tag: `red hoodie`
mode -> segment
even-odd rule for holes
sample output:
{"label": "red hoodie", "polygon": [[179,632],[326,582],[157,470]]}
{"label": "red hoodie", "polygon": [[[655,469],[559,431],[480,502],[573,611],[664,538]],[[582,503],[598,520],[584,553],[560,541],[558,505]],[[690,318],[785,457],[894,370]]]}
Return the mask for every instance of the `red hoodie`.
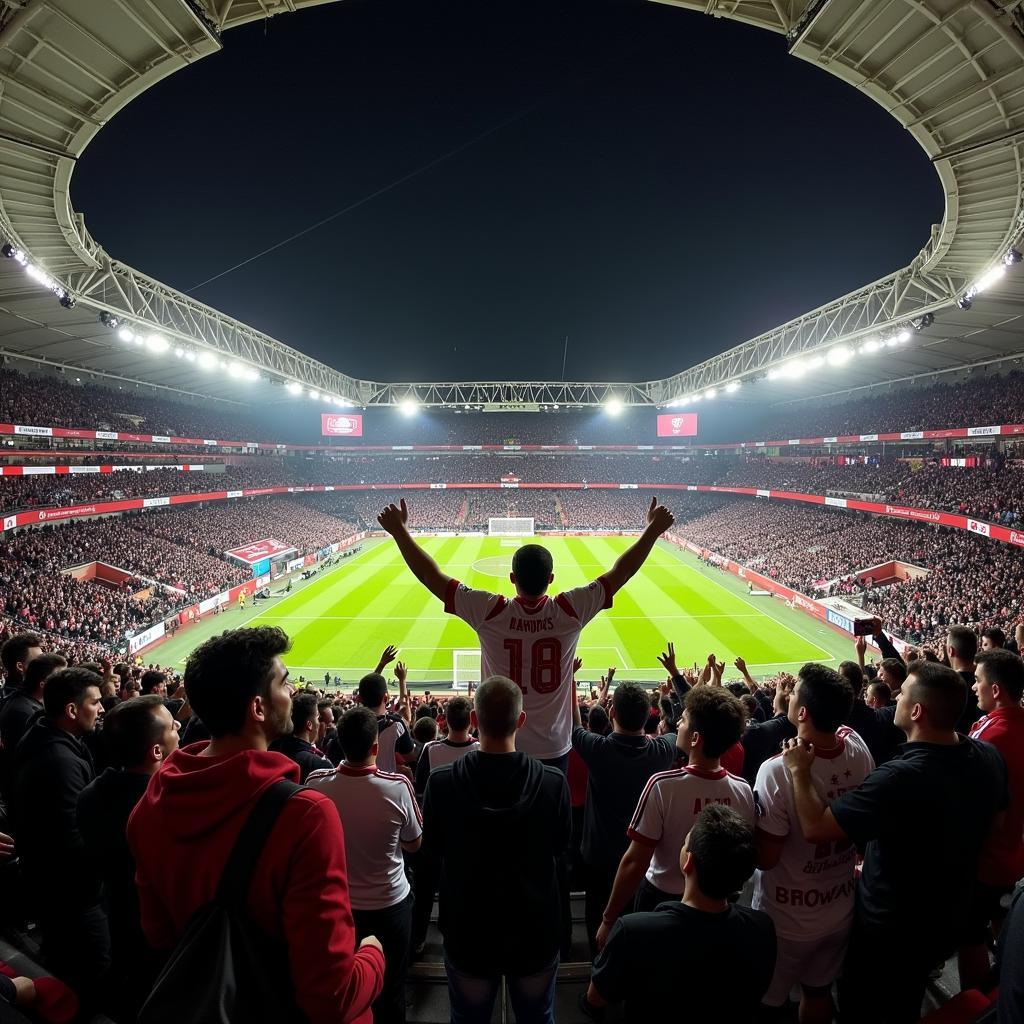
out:
{"label": "red hoodie", "polygon": [[[336,808],[325,795],[305,788],[287,801],[253,872],[249,905],[252,922],[268,935],[286,940],[296,1000],[312,1024],[371,1024],[370,1004],[381,991],[385,961],[380,951],[368,946],[356,952],[355,930],[350,906],[343,830]],[[250,811],[266,787],[283,778],[298,782],[299,766],[282,754],[252,750],[219,759],[198,756],[208,744],[204,741],[173,752],[151,782],[128,822],[127,837],[137,865],[136,879],[144,934],[155,949],[172,949],[195,912],[213,898],[229,854]]]}

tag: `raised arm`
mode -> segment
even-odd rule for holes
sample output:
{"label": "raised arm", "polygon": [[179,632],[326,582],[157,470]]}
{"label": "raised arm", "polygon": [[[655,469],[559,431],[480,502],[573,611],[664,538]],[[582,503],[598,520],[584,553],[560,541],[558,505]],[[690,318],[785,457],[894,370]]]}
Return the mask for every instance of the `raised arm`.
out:
{"label": "raised arm", "polygon": [[660,536],[674,524],[674,515],[664,506],[658,505],[656,497],[652,497],[646,516],[646,527],[641,535],[616,561],[604,578],[612,594],[618,591],[641,568]]}
{"label": "raised arm", "polygon": [[408,512],[405,499],[401,499],[399,507],[391,504],[384,509],[377,518],[381,527],[393,537],[408,567],[419,581],[438,599],[444,600],[451,578],[442,571],[432,557],[421,548],[409,532],[407,526]]}

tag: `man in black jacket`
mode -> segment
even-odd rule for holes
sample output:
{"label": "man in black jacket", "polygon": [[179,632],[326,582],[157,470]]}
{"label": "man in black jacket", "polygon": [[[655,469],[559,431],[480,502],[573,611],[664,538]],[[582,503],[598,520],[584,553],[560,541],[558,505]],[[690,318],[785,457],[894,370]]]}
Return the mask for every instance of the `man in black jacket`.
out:
{"label": "man in black jacket", "polygon": [[[507,678],[492,675],[476,691],[473,723],[479,732],[480,748],[430,773],[424,797],[424,834],[417,890],[433,893],[433,879],[439,879],[439,926],[444,939],[446,969],[453,1017],[471,1024],[489,1022],[501,977],[505,976],[517,1021],[552,1022],[561,925],[557,863],[567,852],[571,838],[571,814],[568,788],[564,774],[515,749],[516,733],[525,721],[520,687]],[[489,880],[484,906],[479,888],[468,882],[484,869]]]}
{"label": "man in black jacket", "polygon": [[179,725],[167,709],[164,698],[155,692],[119,703],[104,715],[103,739],[112,767],[108,767],[79,794],[76,818],[91,869],[103,880],[105,906],[109,921],[111,945],[111,968],[106,988],[111,1000],[105,1007],[116,1020],[133,1020],[155,977],[154,964],[140,924],[140,911],[135,879],[135,863],[126,838],[127,821],[152,777],[178,744]]}
{"label": "man in black jacket", "polygon": [[271,743],[269,750],[284,754],[300,767],[300,782],[304,784],[311,771],[334,768],[332,762],[322,755],[313,744],[318,732],[319,715],[317,694],[310,692],[299,692],[292,699],[292,713],[293,731],[289,734],[280,736]]}
{"label": "man in black jacket", "polygon": [[100,877],[85,863],[83,840],[75,817],[78,797],[94,777],[93,761],[82,739],[94,730],[101,713],[101,676],[84,668],[66,668],[48,677],[43,692],[44,713],[26,733],[15,753],[12,807],[16,841],[28,890],[32,893],[36,915],[44,934],[44,953],[54,973],[88,999],[109,966],[109,934],[106,916],[100,903]]}

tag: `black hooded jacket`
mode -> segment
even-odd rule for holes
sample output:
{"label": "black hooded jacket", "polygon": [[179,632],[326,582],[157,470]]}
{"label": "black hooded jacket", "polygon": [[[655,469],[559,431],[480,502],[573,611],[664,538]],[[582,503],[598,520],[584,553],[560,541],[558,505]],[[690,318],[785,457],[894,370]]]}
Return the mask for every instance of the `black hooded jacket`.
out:
{"label": "black hooded jacket", "polygon": [[[82,742],[56,726],[45,716],[36,720],[26,733],[15,751],[12,813],[18,850],[28,882],[34,888],[54,891],[58,881],[67,879],[68,865],[81,863],[85,851],[76,816],[78,797],[95,776],[91,754]],[[75,886],[60,886],[62,901],[74,900],[84,907],[97,904],[100,893],[99,879],[91,872],[84,871],[77,875]]]}
{"label": "black hooded jacket", "polygon": [[424,837],[421,862],[427,880],[438,879],[439,921],[447,956],[454,966],[473,975],[533,974],[550,964],[558,952],[561,926],[556,862],[569,848],[572,826],[568,787],[564,774],[520,752],[505,754],[485,753],[477,750],[431,772],[424,796]]}

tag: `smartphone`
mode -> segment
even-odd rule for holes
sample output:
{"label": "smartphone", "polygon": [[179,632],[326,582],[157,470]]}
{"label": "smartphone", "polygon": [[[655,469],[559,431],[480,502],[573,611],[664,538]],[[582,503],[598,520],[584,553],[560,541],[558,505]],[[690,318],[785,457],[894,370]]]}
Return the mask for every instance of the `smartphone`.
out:
{"label": "smartphone", "polygon": [[867,619],[855,619],[853,625],[853,635],[858,636],[866,636],[873,635],[875,631],[876,625],[875,619],[871,618]]}

